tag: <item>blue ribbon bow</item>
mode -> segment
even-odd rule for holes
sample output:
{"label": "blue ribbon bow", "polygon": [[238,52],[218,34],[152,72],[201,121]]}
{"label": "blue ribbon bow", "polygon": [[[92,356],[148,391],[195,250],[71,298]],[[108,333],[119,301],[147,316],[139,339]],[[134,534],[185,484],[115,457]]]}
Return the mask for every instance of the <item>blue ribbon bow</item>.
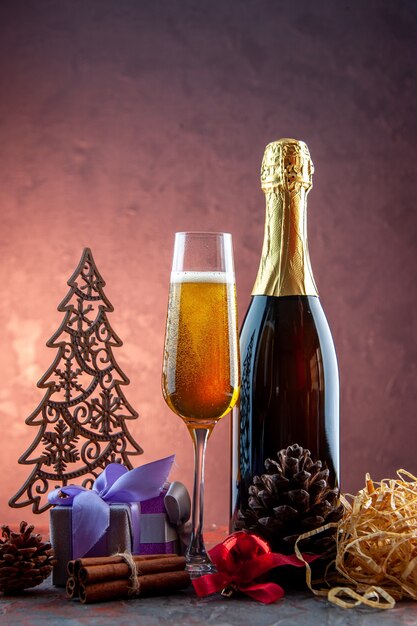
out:
{"label": "blue ribbon bow", "polygon": [[126,503],[130,505],[132,514],[133,538],[133,553],[139,552],[139,536],[135,529],[139,529],[140,508],[138,503],[159,496],[167,479],[176,455],[171,456],[152,462],[130,471],[119,463],[110,463],[98,477],[91,490],[81,486],[71,485],[56,489],[48,494],[48,500],[51,504],[72,507],[72,529],[73,559],[80,558],[89,552],[93,547],[105,534],[110,524],[110,508],[109,503]]}

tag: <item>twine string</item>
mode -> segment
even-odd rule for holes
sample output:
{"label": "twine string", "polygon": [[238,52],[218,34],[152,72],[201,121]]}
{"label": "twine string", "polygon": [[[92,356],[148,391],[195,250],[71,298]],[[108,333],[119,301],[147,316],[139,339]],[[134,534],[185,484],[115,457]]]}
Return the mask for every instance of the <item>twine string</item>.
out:
{"label": "twine string", "polygon": [[113,556],[121,557],[128,566],[130,571],[129,582],[130,582],[129,591],[129,595],[134,596],[139,595],[140,589],[140,585],[139,578],[141,574],[142,574],[134,560],[131,552],[126,551],[124,552],[118,552],[112,555]]}

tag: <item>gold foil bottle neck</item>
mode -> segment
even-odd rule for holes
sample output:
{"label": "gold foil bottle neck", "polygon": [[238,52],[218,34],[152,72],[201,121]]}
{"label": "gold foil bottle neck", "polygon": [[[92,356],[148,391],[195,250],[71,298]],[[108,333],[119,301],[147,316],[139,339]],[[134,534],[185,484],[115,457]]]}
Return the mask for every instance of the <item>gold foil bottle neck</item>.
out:
{"label": "gold foil bottle neck", "polygon": [[303,142],[292,139],[283,139],[269,144],[265,150],[261,170],[261,185],[266,197],[266,216],[264,242],[260,264],[252,295],[282,296],[305,295],[318,295],[310,264],[307,239],[307,196],[312,185],[313,165],[307,145]]}
{"label": "gold foil bottle neck", "polygon": [[267,145],[265,150],[261,168],[261,185],[264,193],[274,187],[281,187],[292,190],[301,184],[306,190],[311,188],[314,168],[307,145],[302,141],[284,138]]}

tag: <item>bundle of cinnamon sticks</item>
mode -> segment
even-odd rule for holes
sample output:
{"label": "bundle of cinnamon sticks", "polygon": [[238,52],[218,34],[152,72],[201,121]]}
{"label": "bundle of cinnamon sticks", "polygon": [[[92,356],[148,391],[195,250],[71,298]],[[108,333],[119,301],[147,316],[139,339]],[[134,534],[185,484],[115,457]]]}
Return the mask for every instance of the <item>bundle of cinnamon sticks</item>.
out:
{"label": "bundle of cinnamon sticks", "polygon": [[119,599],[169,594],[188,587],[190,583],[190,577],[185,568],[185,557],[174,555],[132,555],[128,554],[105,557],[94,557],[78,559],[68,563],[68,577],[66,588],[68,598],[79,598],[81,603],[91,603]]}

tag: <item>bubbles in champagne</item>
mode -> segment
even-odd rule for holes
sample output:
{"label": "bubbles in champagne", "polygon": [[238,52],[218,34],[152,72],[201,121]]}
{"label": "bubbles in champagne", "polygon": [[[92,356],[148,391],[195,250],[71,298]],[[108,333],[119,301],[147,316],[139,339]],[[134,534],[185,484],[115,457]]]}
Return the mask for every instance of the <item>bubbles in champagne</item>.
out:
{"label": "bubbles in champagne", "polygon": [[239,387],[238,372],[238,335],[236,317],[236,295],[233,275],[222,272],[173,272],[171,276],[171,285],[165,346],[163,384],[165,397],[171,408],[182,417],[194,420],[216,420],[226,413],[236,401]]}
{"label": "bubbles in champagne", "polygon": [[173,271],[171,274],[171,283],[218,283],[235,285],[234,274],[220,271],[209,271],[211,272],[203,271]]}

